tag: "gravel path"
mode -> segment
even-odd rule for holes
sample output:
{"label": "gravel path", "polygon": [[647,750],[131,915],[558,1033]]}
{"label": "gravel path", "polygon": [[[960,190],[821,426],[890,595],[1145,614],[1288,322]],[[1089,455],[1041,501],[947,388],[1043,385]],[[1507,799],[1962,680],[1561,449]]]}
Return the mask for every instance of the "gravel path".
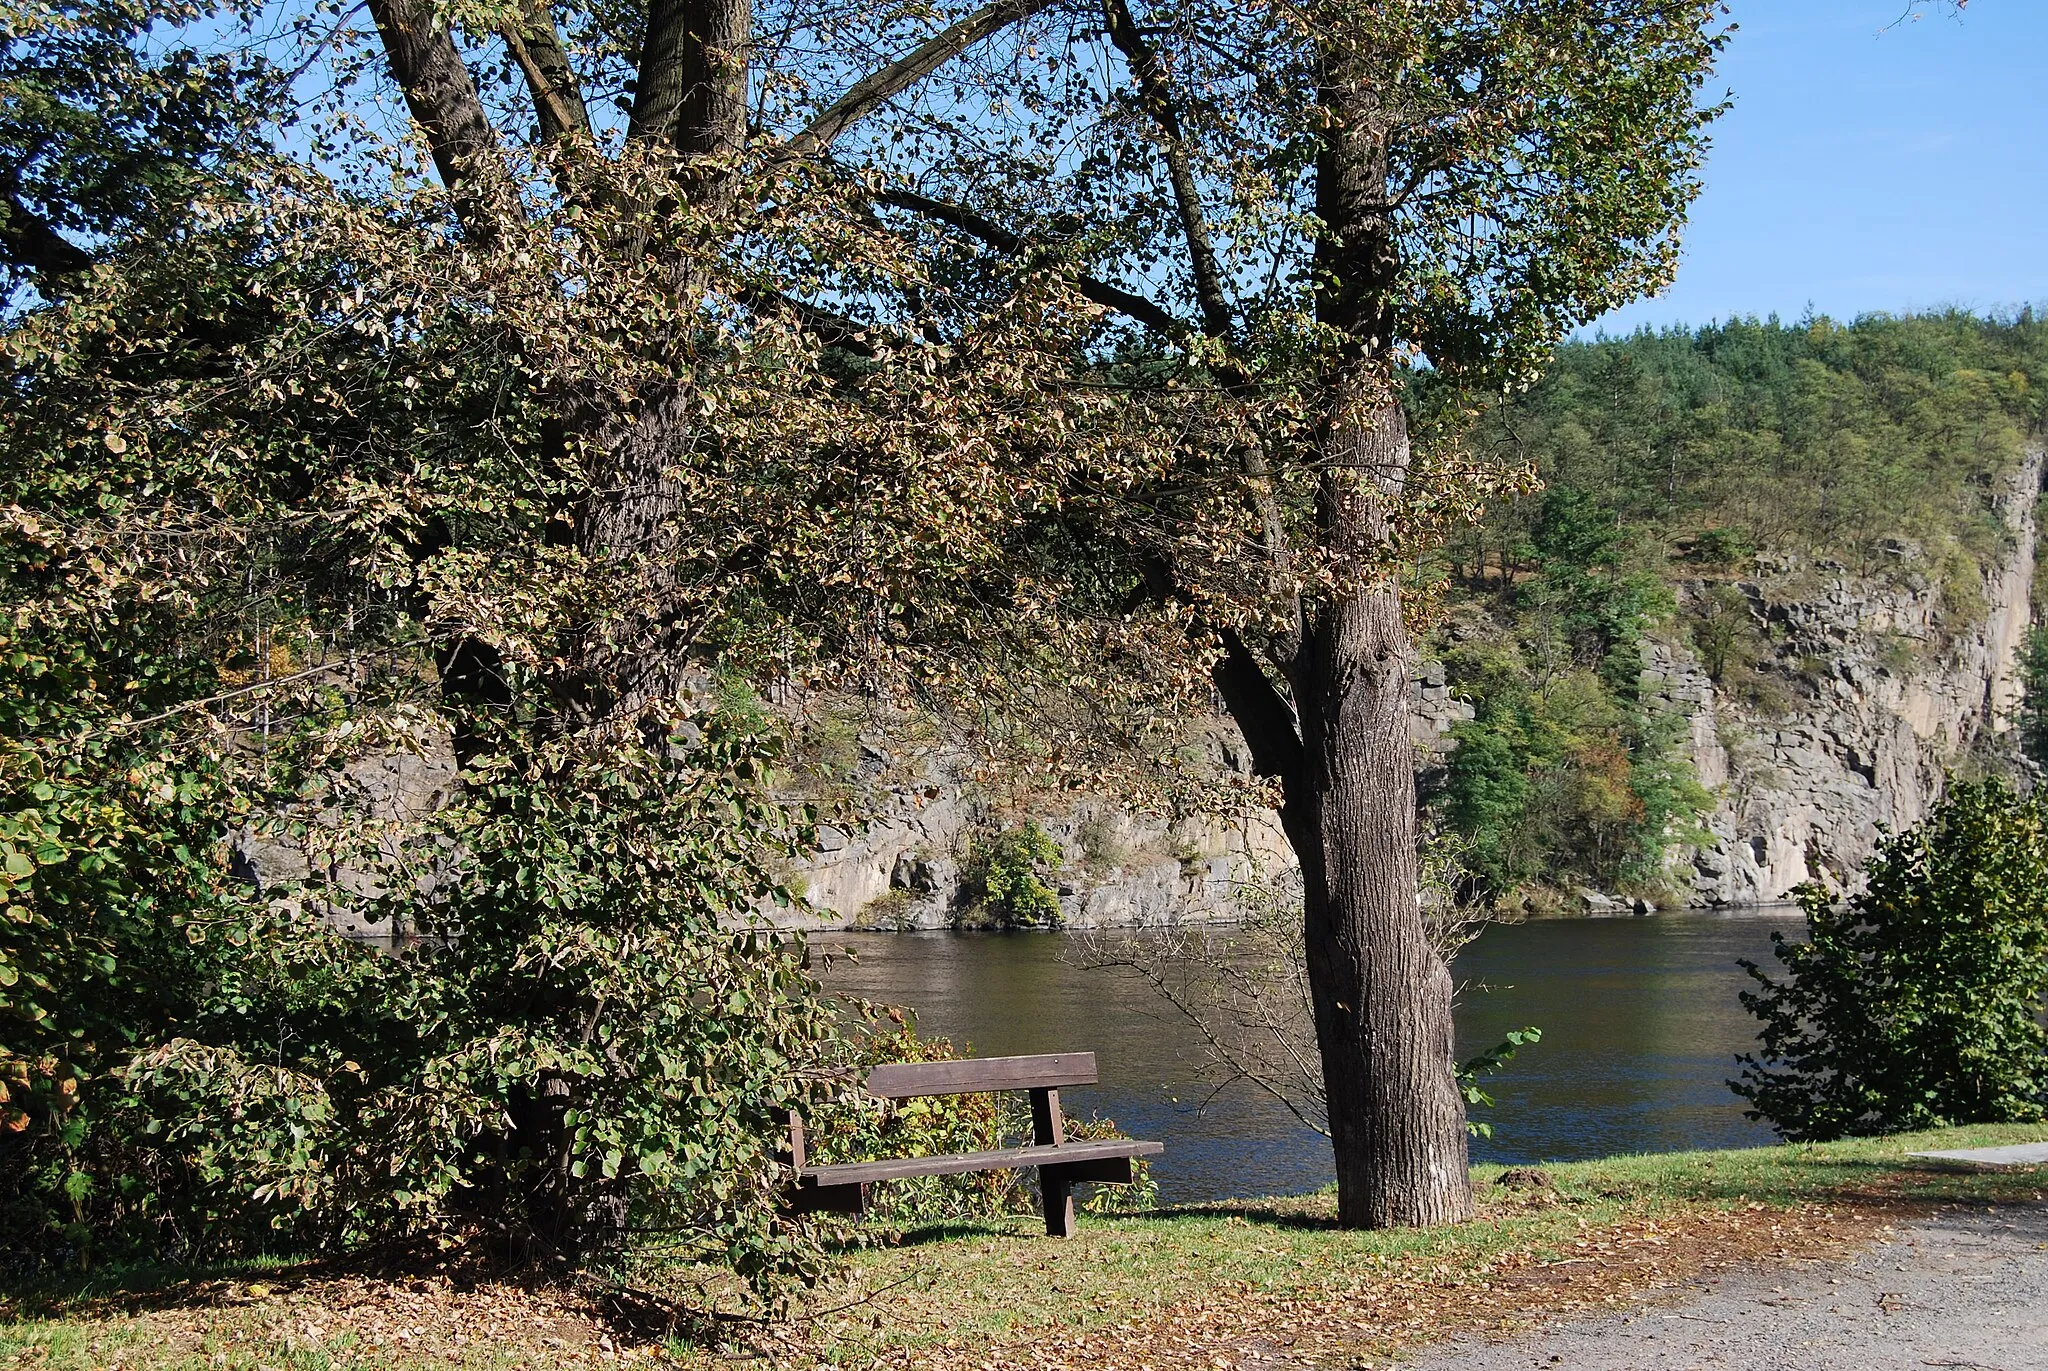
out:
{"label": "gravel path", "polygon": [[1751,1268],[1697,1281],[1685,1295],[1621,1315],[1556,1326],[1542,1333],[1491,1344],[1463,1341],[1406,1364],[1415,1371],[1500,1371],[1554,1368],[1558,1371],[1658,1371],[1721,1367],[1731,1371],[1919,1371],[1923,1368],[1974,1368],[1978,1371],[2048,1371],[2048,1206],[1950,1211],[1900,1229],[1895,1239],[1844,1262]]}

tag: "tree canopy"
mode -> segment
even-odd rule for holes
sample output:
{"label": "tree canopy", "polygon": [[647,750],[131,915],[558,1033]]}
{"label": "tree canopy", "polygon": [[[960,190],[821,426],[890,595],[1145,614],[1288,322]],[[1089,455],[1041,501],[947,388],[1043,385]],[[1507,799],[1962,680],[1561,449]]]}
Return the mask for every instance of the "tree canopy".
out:
{"label": "tree canopy", "polygon": [[[47,1233],[117,1215],[163,1232],[409,1233],[488,1215],[512,1249],[574,1259],[651,1221],[683,1227],[765,1281],[815,1250],[773,1216],[770,1111],[798,1094],[824,1035],[795,948],[735,931],[779,897],[776,875],[808,823],[773,796],[773,740],[708,701],[712,668],[764,682],[857,681],[968,719],[1017,720],[1026,764],[1071,773],[1120,755],[1172,772],[1177,710],[1220,690],[1311,874],[1305,931],[1346,1223],[1454,1220],[1470,1212],[1444,971],[1416,915],[1402,575],[1501,475],[1451,443],[1410,446],[1414,377],[1436,377],[1445,409],[1529,380],[1566,332],[1667,277],[1716,104],[1700,97],[1720,40],[1713,0],[1403,0],[1285,7],[996,0],[982,7],[657,0],[643,7],[381,0],[254,7],[17,1],[7,13],[0,165],[9,283],[4,491],[9,521],[11,912],[8,1073],[36,1105],[10,1114],[6,1161]],[[447,749],[456,780],[418,805],[370,779],[378,758]],[[421,940],[388,963],[351,955],[325,919],[402,917]],[[296,855],[291,873],[251,879],[226,837],[245,827]],[[392,1183],[352,1193],[376,1137],[402,1144]],[[183,938],[234,973],[155,976]],[[151,1029],[143,1042],[66,1021],[64,1005]]]}

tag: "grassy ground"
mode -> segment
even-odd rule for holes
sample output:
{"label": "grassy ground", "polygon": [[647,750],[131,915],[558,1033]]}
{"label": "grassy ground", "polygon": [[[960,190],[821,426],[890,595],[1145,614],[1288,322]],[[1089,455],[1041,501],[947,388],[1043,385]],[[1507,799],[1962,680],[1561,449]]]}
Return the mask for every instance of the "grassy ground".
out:
{"label": "grassy ground", "polygon": [[1626,1158],[1545,1168],[1542,1178],[1477,1168],[1483,1214],[1460,1228],[1366,1234],[1335,1229],[1329,1195],[1169,1210],[1125,1218],[1084,1218],[1080,1237],[1064,1244],[1038,1238],[1035,1220],[909,1233],[856,1254],[802,1316],[780,1326],[728,1325],[723,1346],[636,1337],[575,1293],[331,1275],[314,1267],[147,1274],[0,1295],[0,1367],[321,1371],[590,1366],[610,1363],[771,1366],[1224,1368],[1276,1365],[1359,1367],[1452,1332],[1496,1329],[1640,1298],[1740,1261],[1818,1261],[1880,1236],[1889,1224],[1944,1204],[2040,1202],[2048,1176],[2038,1171],[1980,1173],[1905,1160],[1907,1150],[2048,1139],[2048,1128],[1982,1127],[1876,1141]]}

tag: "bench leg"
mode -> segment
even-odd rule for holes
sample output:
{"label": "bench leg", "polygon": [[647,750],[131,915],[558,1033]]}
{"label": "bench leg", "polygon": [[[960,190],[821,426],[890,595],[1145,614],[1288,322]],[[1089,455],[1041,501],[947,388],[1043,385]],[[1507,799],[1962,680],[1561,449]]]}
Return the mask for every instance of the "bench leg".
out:
{"label": "bench leg", "polygon": [[1073,1180],[1066,1166],[1043,1166],[1038,1169],[1044,1212],[1046,1232],[1049,1237],[1068,1238],[1075,1232],[1076,1220],[1072,1190]]}

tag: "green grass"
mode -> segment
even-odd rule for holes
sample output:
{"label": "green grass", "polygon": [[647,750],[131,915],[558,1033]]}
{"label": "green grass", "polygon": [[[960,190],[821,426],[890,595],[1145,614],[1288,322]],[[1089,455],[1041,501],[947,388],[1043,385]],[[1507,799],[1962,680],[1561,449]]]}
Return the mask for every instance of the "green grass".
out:
{"label": "green grass", "polygon": [[892,1346],[927,1347],[1013,1337],[1044,1328],[1085,1336],[1211,1293],[1312,1301],[1340,1296],[1363,1285],[1425,1274],[1434,1282],[1477,1280],[1505,1255],[1544,1261],[1572,1257],[1586,1233],[1630,1220],[1670,1221],[1697,1209],[1748,1206],[1782,1209],[1808,1203],[1999,1203],[2037,1200],[2048,1177],[2037,1171],[1991,1173],[1905,1160],[1906,1151],[2048,1140],[2048,1127],[1984,1126],[1881,1139],[1729,1151],[1645,1155],[1545,1166],[1555,1194],[1532,1201],[1505,1195],[1494,1184],[1501,1166],[1473,1168],[1483,1207],[1479,1220],[1452,1228],[1359,1232],[1334,1227],[1334,1194],[1173,1209],[1135,1217],[1086,1219],[1071,1243],[1018,1241],[1036,1230],[1035,1219],[906,1236],[906,1244],[858,1256],[853,1291],[890,1291],[821,1329],[820,1348],[831,1362],[863,1362]]}
{"label": "green grass", "polygon": [[[749,1336],[750,1365],[866,1365],[885,1352],[973,1364],[1004,1344],[1141,1338],[1144,1324],[1209,1316],[1254,1321],[1336,1300],[1372,1316],[1383,1331],[1479,1317],[1498,1296],[1500,1271],[1577,1263],[1572,1270],[1597,1273],[1629,1234],[1680,1233],[1717,1212],[1738,1211],[1766,1239],[1777,1212],[1797,1208],[2038,1202],[2048,1178],[2042,1171],[1982,1172],[1906,1159],[1906,1151],[2048,1140],[2045,1126],[1982,1126],[1877,1140],[1627,1157],[1545,1167],[1554,1191],[1507,1191],[1495,1184],[1501,1167],[1475,1167],[1482,1216],[1460,1227],[1368,1233],[1336,1229],[1331,1194],[1178,1208],[1131,1216],[1083,1216],[1079,1237],[1064,1243],[1042,1239],[1035,1217],[887,1235],[847,1255],[843,1270],[795,1323]],[[129,1271],[0,1295],[0,1365],[67,1371],[120,1364],[136,1371],[272,1367],[292,1371],[603,1365],[602,1324],[557,1323],[552,1342],[516,1306],[495,1325],[525,1333],[450,1342],[466,1325],[464,1300],[522,1299],[497,1291],[396,1295],[428,1302],[446,1335],[405,1346],[353,1324],[318,1278],[296,1280],[253,1267],[204,1273]],[[720,1361],[717,1351],[678,1344],[637,1351],[705,1365]],[[1499,1307],[1518,1318],[1541,1310],[1509,1301]]]}

